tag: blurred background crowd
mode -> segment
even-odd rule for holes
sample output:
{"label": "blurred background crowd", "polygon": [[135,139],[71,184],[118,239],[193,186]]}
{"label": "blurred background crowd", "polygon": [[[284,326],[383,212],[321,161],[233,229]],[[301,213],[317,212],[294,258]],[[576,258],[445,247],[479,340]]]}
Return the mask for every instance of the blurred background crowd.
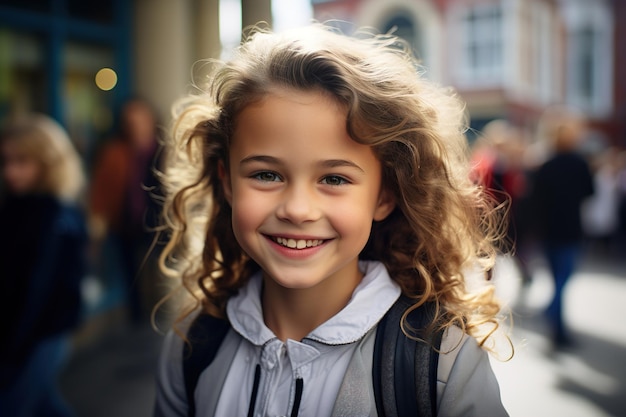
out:
{"label": "blurred background crowd", "polygon": [[[618,0],[106,0],[91,2],[74,0],[0,0],[0,231],[0,293],[4,334],[0,357],[0,415],[151,415],[149,378],[160,340],[148,327],[151,309],[169,290],[156,265],[160,246],[154,244],[159,208],[159,140],[167,134],[170,107],[177,98],[198,87],[191,80],[205,68],[202,60],[225,58],[241,39],[241,30],[262,20],[278,31],[315,20],[329,21],[347,34],[362,26],[404,37],[422,62],[425,76],[452,88],[467,101],[468,125],[467,135],[474,178],[508,209],[508,253],[495,271],[495,282],[515,293],[506,304],[524,317],[538,313],[550,350],[580,349],[579,328],[570,325],[567,283],[592,267],[590,277],[606,270],[622,296],[626,295],[626,91],[626,56],[619,50],[626,42],[626,3]],[[109,399],[116,404],[128,403],[127,411],[101,411],[107,394],[81,385],[87,375],[104,375],[92,365],[111,366],[132,356],[147,365],[102,382],[101,388],[142,379],[142,387]],[[619,415],[626,403],[614,399],[626,391],[623,382],[612,388],[605,415]],[[540,302],[532,299],[541,276],[550,276],[549,295]],[[626,357],[614,357],[618,380],[626,376]],[[596,319],[612,323],[614,333],[625,327],[610,313]],[[601,299],[587,299],[575,309],[592,309]]]}

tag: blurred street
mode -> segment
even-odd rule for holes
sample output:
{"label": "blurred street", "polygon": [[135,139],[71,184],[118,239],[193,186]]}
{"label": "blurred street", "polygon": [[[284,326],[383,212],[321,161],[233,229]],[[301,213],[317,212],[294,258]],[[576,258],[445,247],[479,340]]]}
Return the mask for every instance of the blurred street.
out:
{"label": "blurred street", "polygon": [[78,417],[138,417],[151,416],[154,399],[154,373],[162,338],[148,325],[139,326],[124,325],[108,334],[105,339],[96,344],[76,351],[61,379],[61,390]]}
{"label": "blurred street", "polygon": [[552,292],[552,280],[544,265],[536,265],[532,283],[524,294],[520,294],[520,285],[514,267],[509,259],[502,260],[495,278],[502,297],[518,303],[514,309],[512,338],[516,349],[514,358],[508,362],[491,361],[500,382],[503,401],[512,416],[554,416],[587,417],[626,416],[626,323],[623,319],[626,315],[626,264],[604,259],[586,257],[565,290],[566,320],[573,336],[573,346],[558,350],[554,350],[547,335],[547,327],[542,318],[543,307],[549,303]]}
{"label": "blurred street", "polygon": [[[566,290],[566,317],[575,341],[574,347],[563,350],[554,350],[546,336],[546,328],[542,320],[541,311],[550,298],[552,287],[550,276],[541,261],[533,264],[533,283],[522,293],[517,271],[509,258],[501,259],[494,278],[502,298],[514,306],[514,329],[512,335],[516,351],[514,358],[509,362],[491,361],[500,381],[503,401],[511,416],[526,417],[558,416],[583,417],[626,416],[626,284],[626,264],[586,257]],[[62,380],[62,389],[79,417],[146,417],[151,415],[154,396],[153,378],[161,337],[146,326],[117,328],[97,345],[85,347],[75,353]]]}

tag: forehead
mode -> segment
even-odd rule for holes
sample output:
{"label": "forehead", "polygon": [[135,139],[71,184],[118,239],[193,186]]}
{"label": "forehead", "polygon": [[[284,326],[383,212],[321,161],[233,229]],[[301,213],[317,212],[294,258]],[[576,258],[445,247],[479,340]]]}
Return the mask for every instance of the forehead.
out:
{"label": "forehead", "polygon": [[0,150],[3,153],[9,153],[13,154],[18,153],[23,154],[21,153],[26,153],[27,148],[23,143],[23,141],[21,141],[17,138],[13,137],[9,137],[0,141]]}
{"label": "forehead", "polygon": [[357,145],[367,147],[356,143],[350,137],[347,131],[347,111],[334,99],[327,93],[315,90],[276,89],[243,108],[237,117],[231,148],[260,148],[282,146],[295,146],[314,149],[323,146],[332,147],[335,152],[342,148],[351,148]]}
{"label": "forehead", "polygon": [[23,132],[19,132],[15,134],[7,136],[0,141],[0,152],[3,158],[35,159],[39,160],[45,152],[44,145],[46,144],[41,142],[41,136],[34,132],[25,133]]}
{"label": "forehead", "polygon": [[[242,116],[246,116],[252,113],[257,113],[261,111],[271,112],[280,110],[280,107],[286,107],[293,111],[300,110],[304,110],[307,105],[312,112],[320,109],[314,109],[318,104],[339,114],[343,120],[344,124],[347,119],[347,112],[339,101],[329,93],[320,88],[310,89],[301,89],[284,86],[271,86],[267,90],[251,99],[246,103],[242,107],[237,113],[235,131]],[[277,118],[281,116],[291,117],[291,112],[280,114],[276,113]]]}

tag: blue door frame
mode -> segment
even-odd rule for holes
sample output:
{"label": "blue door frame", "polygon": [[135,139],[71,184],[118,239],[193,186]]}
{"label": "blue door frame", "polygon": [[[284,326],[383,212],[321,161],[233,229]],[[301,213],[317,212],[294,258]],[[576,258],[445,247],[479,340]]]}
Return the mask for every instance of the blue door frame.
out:
{"label": "blue door frame", "polygon": [[[46,100],[49,114],[65,126],[62,83],[64,71],[62,55],[64,43],[70,39],[79,39],[86,42],[91,42],[111,47],[114,52],[115,69],[118,75],[118,81],[113,98],[113,106],[118,107],[131,92],[132,85],[131,78],[132,70],[131,33],[133,2],[124,0],[112,0],[114,17],[110,25],[69,17],[67,13],[67,0],[50,0],[50,12],[46,13],[30,11],[25,7],[13,7],[0,4],[0,27],[19,30],[24,32],[38,34],[44,39],[45,53],[47,93]],[[28,0],[24,0],[21,4],[28,5]]]}

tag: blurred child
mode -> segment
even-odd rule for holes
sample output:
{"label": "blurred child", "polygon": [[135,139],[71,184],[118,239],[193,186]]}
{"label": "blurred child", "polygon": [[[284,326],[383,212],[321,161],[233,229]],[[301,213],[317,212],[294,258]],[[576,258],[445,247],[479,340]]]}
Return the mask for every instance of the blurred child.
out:
{"label": "blurred child", "polygon": [[[280,34],[256,33],[238,49],[235,59],[216,68],[205,94],[189,97],[179,105],[164,177],[168,188],[164,209],[171,238],[161,261],[193,298],[176,330],[185,333],[192,319],[190,348],[172,331],[166,338],[159,369],[156,416],[215,415],[277,415],[308,416],[397,414],[404,403],[418,405],[424,414],[506,416],[484,346],[497,326],[499,307],[489,286],[470,294],[466,275],[471,268],[490,269],[495,258],[493,209],[469,177],[466,140],[463,134],[464,107],[458,99],[420,77],[418,67],[397,38],[385,35],[350,38],[318,25]],[[408,382],[434,368],[436,382],[420,394],[406,386],[386,382],[385,372],[374,359],[378,344],[394,343],[385,332],[395,329],[405,342],[404,333],[436,358],[408,365]],[[188,369],[183,363],[201,347],[194,342],[216,339],[215,329],[201,327],[215,316],[228,328],[210,364]],[[411,319],[424,316],[425,325],[416,329]],[[400,402],[393,400],[394,386]],[[400,314],[390,315],[400,305]]]}
{"label": "blurred child", "polygon": [[86,230],[83,217],[74,204],[83,185],[83,176],[78,156],[63,128],[50,118],[42,115],[31,115],[10,124],[3,132],[0,141],[3,189],[0,205],[0,225],[4,238],[0,242],[0,268],[2,272],[0,296],[2,328],[6,337],[0,347],[0,416],[67,416],[72,414],[59,396],[56,380],[69,353],[69,335],[79,321],[80,307],[80,281],[85,272]]}

